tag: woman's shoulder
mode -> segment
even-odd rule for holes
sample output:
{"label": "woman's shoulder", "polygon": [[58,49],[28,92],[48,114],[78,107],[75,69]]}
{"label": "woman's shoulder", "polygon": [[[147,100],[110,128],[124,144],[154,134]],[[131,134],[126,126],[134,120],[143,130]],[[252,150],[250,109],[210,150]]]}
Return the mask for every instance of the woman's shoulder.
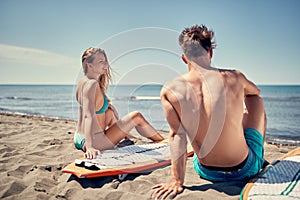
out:
{"label": "woman's shoulder", "polygon": [[91,79],[84,80],[84,79],[78,82],[78,86],[76,87],[81,88],[81,89],[83,93],[84,94],[88,94],[92,92],[93,93],[99,88],[99,84],[97,80]]}

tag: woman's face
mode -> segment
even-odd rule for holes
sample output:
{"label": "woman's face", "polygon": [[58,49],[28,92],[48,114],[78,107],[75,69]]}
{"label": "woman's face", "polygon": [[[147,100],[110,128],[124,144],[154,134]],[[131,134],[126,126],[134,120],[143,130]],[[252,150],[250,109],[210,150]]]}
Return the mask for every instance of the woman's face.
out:
{"label": "woman's face", "polygon": [[92,67],[95,73],[99,74],[103,75],[101,74],[106,74],[106,73],[108,69],[108,63],[103,53],[97,52],[95,55],[93,62],[91,63],[92,65]]}

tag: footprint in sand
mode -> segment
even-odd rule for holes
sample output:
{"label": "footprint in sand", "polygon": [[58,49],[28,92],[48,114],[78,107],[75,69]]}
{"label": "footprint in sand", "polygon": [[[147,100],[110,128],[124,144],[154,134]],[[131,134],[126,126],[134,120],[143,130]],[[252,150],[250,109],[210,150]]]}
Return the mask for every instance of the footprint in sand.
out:
{"label": "footprint in sand", "polygon": [[47,193],[47,189],[48,190],[57,185],[57,182],[50,179],[44,178],[40,181],[36,182],[35,181],[34,190],[38,192],[42,192]]}
{"label": "footprint in sand", "polygon": [[8,196],[19,194],[25,190],[27,186],[19,181],[13,181],[7,184],[3,187],[2,188],[1,194],[1,198],[10,197]]}
{"label": "footprint in sand", "polygon": [[37,169],[37,167],[36,166],[28,165],[22,165],[20,166],[19,166],[15,169],[7,172],[7,176],[11,176],[22,179],[24,176],[25,175],[29,173],[35,169]]}
{"label": "footprint in sand", "polygon": [[63,142],[59,139],[53,138],[55,139],[48,140],[44,140],[43,142],[44,144],[53,145],[63,144]]}

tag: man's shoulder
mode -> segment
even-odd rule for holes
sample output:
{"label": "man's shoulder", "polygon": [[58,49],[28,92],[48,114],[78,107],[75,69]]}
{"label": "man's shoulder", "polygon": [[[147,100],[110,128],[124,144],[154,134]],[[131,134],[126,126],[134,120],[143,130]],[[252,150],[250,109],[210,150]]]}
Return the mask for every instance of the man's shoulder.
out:
{"label": "man's shoulder", "polygon": [[224,78],[228,79],[232,79],[232,78],[236,79],[240,79],[240,78],[244,77],[243,73],[240,71],[236,69],[218,69],[218,71],[222,74],[224,74]]}
{"label": "man's shoulder", "polygon": [[242,72],[237,69],[220,69],[219,67],[218,71],[223,72],[229,73],[235,75],[242,75]]}
{"label": "man's shoulder", "polygon": [[160,96],[163,97],[168,97],[169,101],[172,101],[172,99],[177,101],[183,99],[185,99],[185,96],[189,93],[188,91],[190,86],[189,82],[185,79],[184,75],[176,77],[175,78],[165,83],[161,91]]}
{"label": "man's shoulder", "polygon": [[187,83],[187,82],[183,76],[179,76],[174,78],[173,79],[168,81],[163,85],[163,89],[165,90],[174,91],[179,91],[184,90],[185,86]]}

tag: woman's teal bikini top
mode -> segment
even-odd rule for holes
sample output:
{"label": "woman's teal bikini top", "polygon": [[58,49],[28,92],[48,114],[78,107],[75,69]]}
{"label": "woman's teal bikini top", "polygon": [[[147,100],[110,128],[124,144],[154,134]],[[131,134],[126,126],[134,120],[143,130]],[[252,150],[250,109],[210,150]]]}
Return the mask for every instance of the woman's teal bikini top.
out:
{"label": "woman's teal bikini top", "polygon": [[[103,105],[101,109],[95,112],[97,114],[101,114],[105,113],[109,106],[109,103],[106,96],[102,90],[101,89],[100,87],[100,89],[101,91],[104,99],[104,101]],[[83,89],[87,81],[83,84],[82,89],[82,100],[83,98]],[[83,106],[80,104],[80,105],[81,110]]]}
{"label": "woman's teal bikini top", "polygon": [[100,110],[96,111],[96,114],[101,114],[105,113],[109,106],[109,103],[106,96],[102,90],[100,89],[102,93],[104,98],[104,102],[102,108]]}

